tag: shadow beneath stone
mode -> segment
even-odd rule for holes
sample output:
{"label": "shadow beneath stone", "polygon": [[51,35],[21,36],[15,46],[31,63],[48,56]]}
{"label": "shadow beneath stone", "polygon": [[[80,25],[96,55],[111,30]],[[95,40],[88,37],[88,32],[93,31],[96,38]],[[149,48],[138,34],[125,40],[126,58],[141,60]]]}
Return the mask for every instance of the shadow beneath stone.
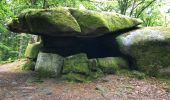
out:
{"label": "shadow beneath stone", "polygon": [[89,59],[94,58],[112,57],[122,57],[126,59],[129,63],[130,67],[131,66],[133,65],[132,60],[132,58],[122,53],[119,48],[118,44],[116,40],[116,37],[121,34],[132,30],[137,29],[137,27],[133,27],[125,30],[116,31],[116,32],[109,33],[106,35],[105,35],[98,37],[56,37],[46,36],[42,36],[43,44],[43,46],[42,51],[45,52],[52,53],[56,53],[64,57],[65,57],[76,54],[81,53],[86,53]]}

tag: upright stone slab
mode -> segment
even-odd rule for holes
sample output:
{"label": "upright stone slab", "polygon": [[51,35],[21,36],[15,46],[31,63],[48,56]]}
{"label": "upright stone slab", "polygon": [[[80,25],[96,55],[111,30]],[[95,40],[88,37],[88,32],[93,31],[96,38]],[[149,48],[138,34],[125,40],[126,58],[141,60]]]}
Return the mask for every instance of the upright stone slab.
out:
{"label": "upright stone slab", "polygon": [[40,78],[41,77],[58,77],[60,75],[63,64],[64,58],[57,54],[47,53],[40,52],[38,55],[37,62],[36,61],[35,71],[37,71]]}
{"label": "upright stone slab", "polygon": [[34,43],[28,43],[25,53],[25,57],[30,59],[34,59],[37,58],[39,52],[41,47],[42,47],[42,46],[41,42],[38,42]]}
{"label": "upright stone slab", "polygon": [[135,65],[136,65],[138,69],[152,75],[157,75],[160,69],[170,67],[170,45],[170,27],[150,27],[146,28],[143,28],[132,31],[121,35],[117,37],[117,40],[119,44],[120,48],[123,53],[128,55],[132,57]]}

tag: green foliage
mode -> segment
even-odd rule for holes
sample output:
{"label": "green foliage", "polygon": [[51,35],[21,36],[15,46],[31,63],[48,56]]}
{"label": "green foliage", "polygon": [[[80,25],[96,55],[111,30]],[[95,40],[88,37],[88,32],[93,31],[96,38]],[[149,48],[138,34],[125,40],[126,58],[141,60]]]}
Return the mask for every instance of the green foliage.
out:
{"label": "green foliage", "polygon": [[21,65],[21,69],[24,70],[34,70],[35,68],[35,61],[32,60],[34,59],[27,59],[25,63]]}
{"label": "green foliage", "polygon": [[[17,51],[13,51],[12,49],[5,45],[0,43],[0,61],[6,61],[6,60],[10,60],[11,59],[11,60],[17,58],[18,55],[18,52]],[[11,58],[13,58],[11,59]]]}

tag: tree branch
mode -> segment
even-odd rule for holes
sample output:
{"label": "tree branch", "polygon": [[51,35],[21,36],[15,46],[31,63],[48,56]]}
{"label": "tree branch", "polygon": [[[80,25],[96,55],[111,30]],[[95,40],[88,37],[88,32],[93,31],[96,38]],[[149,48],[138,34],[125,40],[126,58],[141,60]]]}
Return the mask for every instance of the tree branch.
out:
{"label": "tree branch", "polygon": [[141,9],[137,15],[137,16],[134,17],[139,17],[144,10],[149,7],[152,3],[156,1],[157,0],[153,0],[150,2],[145,6]]}

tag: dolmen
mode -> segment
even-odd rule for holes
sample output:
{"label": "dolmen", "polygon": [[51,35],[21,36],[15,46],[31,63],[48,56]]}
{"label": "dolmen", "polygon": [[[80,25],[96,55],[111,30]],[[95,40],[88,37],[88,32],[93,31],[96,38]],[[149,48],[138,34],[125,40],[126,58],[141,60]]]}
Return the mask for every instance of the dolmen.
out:
{"label": "dolmen", "polygon": [[26,69],[33,69],[37,72],[40,77],[61,77],[68,80],[73,81],[84,82],[99,78],[107,74],[114,74],[118,71],[122,69],[132,69],[141,71],[149,75],[156,75],[160,73],[170,73],[169,69],[170,65],[170,27],[141,27],[142,21],[139,19],[129,17],[119,14],[111,12],[100,12],[88,10],[82,10],[73,8],[61,7],[56,8],[44,9],[30,9],[22,11],[17,17],[11,20],[8,24],[8,29],[13,32],[20,33],[25,33],[37,35],[41,36],[41,41],[31,44],[29,43],[26,49],[25,56],[30,59],[27,63]]}

